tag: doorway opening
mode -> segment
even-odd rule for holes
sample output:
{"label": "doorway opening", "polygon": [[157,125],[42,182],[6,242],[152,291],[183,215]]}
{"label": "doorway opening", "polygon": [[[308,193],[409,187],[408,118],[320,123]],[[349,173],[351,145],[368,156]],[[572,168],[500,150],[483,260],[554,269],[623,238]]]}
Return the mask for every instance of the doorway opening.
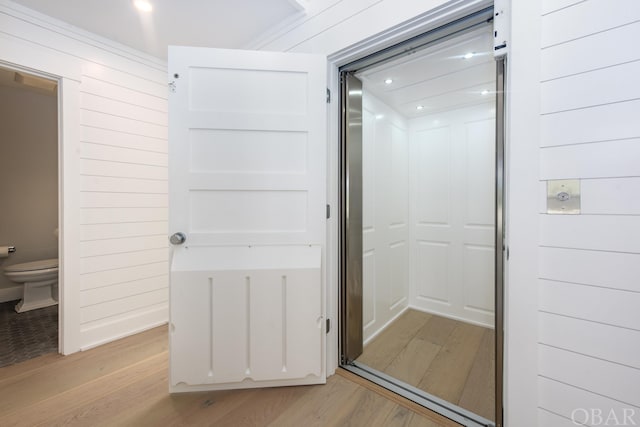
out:
{"label": "doorway opening", "polygon": [[22,70],[0,67],[0,120],[2,124],[2,142],[0,146],[0,194],[5,203],[0,221],[0,339],[0,368],[45,354],[59,351],[59,249],[59,142],[59,110],[58,81]]}
{"label": "doorway opening", "polygon": [[502,326],[503,140],[504,61],[494,59],[491,7],[344,66],[340,68],[342,127],[341,150],[341,365],[345,368],[467,426],[502,425]]}

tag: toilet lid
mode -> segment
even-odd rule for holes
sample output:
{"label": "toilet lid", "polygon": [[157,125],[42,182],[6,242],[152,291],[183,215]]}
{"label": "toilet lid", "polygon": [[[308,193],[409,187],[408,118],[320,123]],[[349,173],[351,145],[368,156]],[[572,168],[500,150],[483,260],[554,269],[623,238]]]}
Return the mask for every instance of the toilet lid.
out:
{"label": "toilet lid", "polygon": [[56,268],[58,267],[58,258],[41,260],[23,263],[11,265],[6,267],[5,270],[7,272],[15,272],[32,271]]}

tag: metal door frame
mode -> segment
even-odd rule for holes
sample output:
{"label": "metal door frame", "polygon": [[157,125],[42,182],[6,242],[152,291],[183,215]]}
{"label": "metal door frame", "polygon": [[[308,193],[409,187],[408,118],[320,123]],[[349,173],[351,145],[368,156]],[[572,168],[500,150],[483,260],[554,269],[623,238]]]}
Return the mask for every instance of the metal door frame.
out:
{"label": "metal door frame", "polygon": [[[496,60],[496,86],[495,207],[495,254],[494,258],[495,284],[495,423],[429,394],[355,361],[362,351],[362,134],[362,88],[352,73],[359,69],[388,61],[398,56],[425,46],[443,41],[460,32],[486,23],[487,13],[492,15],[494,8],[487,8],[480,11],[350,63],[340,68],[340,179],[339,258],[340,298],[340,367],[349,370],[410,400],[437,412],[465,426],[503,426],[504,391],[504,261],[509,258],[505,244],[505,103],[506,59],[502,57]],[[358,138],[361,144],[348,144],[349,138]],[[356,198],[352,193],[358,191]]]}

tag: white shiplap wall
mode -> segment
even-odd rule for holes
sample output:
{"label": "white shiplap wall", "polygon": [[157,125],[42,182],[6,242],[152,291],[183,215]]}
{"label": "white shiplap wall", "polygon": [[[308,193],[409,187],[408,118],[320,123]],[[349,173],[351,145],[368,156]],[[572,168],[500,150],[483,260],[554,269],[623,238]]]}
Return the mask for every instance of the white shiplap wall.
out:
{"label": "white shiplap wall", "polygon": [[[76,348],[65,352],[91,347],[166,322],[168,314],[167,216],[167,125],[166,64],[162,61],[37,13],[6,0],[0,2],[0,32],[4,46],[19,46],[28,55],[48,55],[61,63],[80,67],[79,106],[79,136],[79,242],[79,274],[64,284],[77,294],[80,306],[78,327]],[[0,48],[0,62],[4,58]]]}
{"label": "white shiplap wall", "polygon": [[626,409],[635,424],[640,424],[640,258],[640,82],[640,50],[637,45],[640,35],[640,2],[633,0],[597,0],[561,2],[542,0],[540,192],[542,196],[548,179],[581,179],[582,215],[548,215],[541,196],[539,271],[538,341],[539,372],[538,383],[540,425],[571,425],[572,414],[588,425],[597,424],[598,420],[585,418],[591,409],[601,410],[605,420],[612,410],[621,423]]}

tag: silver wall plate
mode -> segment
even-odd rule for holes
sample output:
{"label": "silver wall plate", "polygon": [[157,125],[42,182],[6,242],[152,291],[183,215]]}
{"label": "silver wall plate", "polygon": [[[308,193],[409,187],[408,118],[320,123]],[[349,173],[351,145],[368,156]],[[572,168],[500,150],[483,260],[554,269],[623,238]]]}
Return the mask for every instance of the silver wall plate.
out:
{"label": "silver wall plate", "polygon": [[571,180],[551,180],[547,181],[547,214],[580,214],[580,180],[576,179]]}

